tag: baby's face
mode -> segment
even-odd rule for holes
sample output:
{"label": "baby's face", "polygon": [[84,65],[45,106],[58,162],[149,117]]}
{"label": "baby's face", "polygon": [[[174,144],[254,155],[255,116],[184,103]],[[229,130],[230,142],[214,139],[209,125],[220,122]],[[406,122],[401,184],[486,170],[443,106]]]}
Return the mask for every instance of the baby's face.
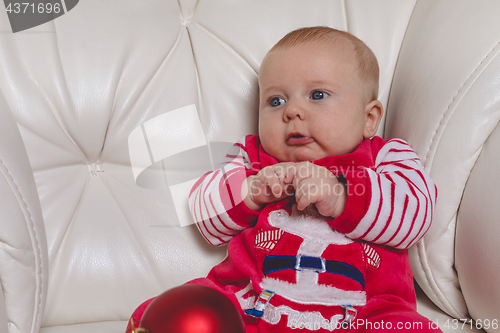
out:
{"label": "baby's face", "polygon": [[261,67],[259,74],[260,101],[259,110],[259,134],[264,149],[279,161],[310,161],[329,156],[351,153],[365,137],[368,118],[366,112],[368,101],[357,71],[354,51],[341,49],[330,44],[315,43],[296,44],[295,46],[278,48],[267,55]]}

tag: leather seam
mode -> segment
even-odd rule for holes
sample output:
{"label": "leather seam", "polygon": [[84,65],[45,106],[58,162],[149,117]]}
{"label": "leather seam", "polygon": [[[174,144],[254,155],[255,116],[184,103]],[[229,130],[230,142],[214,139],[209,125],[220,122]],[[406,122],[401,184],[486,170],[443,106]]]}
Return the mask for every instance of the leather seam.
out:
{"label": "leather seam", "polygon": [[[38,323],[42,310],[43,288],[44,277],[43,276],[43,265],[39,237],[35,227],[35,223],[32,215],[28,207],[28,204],[25,199],[20,189],[9,170],[1,158],[0,157],[0,162],[6,171],[7,174],[15,187],[16,188],[10,187],[13,192],[17,192],[21,199],[24,206],[25,211],[27,212],[33,233],[34,237],[32,239],[32,243],[34,240],[34,247],[32,247],[38,251],[34,251],[35,261],[35,274],[40,277],[39,289],[37,285],[38,292],[37,299],[38,305],[34,308],[37,308],[37,312],[36,316],[33,316],[32,331],[36,331],[36,327]],[[39,269],[36,269],[36,261],[40,262],[39,263]],[[2,172],[3,175],[6,176],[6,174]]]}
{"label": "leather seam", "polygon": [[494,52],[493,52],[500,44],[500,40],[490,50],[470,74],[457,91],[448,105],[446,109],[443,113],[439,122],[432,136],[432,138],[429,144],[429,147],[423,160],[423,164],[427,166],[427,161],[431,152],[434,143],[437,138],[438,133],[441,128],[445,126],[443,122],[450,111],[456,109],[451,107],[457,99],[461,94],[461,93],[465,87],[470,87],[474,84],[475,80],[469,83],[474,74],[481,68],[483,63],[488,59],[489,59]]}

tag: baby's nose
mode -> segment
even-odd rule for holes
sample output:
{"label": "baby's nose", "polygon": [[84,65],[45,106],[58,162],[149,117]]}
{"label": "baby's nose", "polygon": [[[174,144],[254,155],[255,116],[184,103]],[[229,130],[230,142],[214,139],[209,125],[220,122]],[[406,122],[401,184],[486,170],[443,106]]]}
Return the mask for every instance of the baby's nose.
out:
{"label": "baby's nose", "polygon": [[295,102],[291,103],[287,103],[287,108],[286,106],[284,115],[286,119],[284,120],[287,121],[297,118],[301,120],[305,120],[306,112],[305,108],[299,103]]}

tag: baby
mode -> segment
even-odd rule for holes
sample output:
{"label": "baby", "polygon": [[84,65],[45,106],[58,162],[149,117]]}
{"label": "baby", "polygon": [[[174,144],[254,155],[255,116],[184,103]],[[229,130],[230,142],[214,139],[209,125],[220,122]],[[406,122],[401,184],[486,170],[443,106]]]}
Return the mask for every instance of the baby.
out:
{"label": "baby", "polygon": [[415,331],[439,331],[430,321],[417,313],[412,274],[406,249],[420,240],[430,226],[438,190],[425,172],[418,157],[403,140],[394,139],[386,141],[375,135],[383,113],[382,104],[377,100],[379,68],[375,56],[363,42],[348,33],[325,27],[312,27],[293,31],[280,40],[264,58],[259,73],[260,102],[259,107],[259,136],[247,136],[234,146],[218,169],[208,173],[195,184],[189,198],[192,214],[202,235],[213,245],[228,244],[228,257],[213,269],[206,278],[190,281],[218,290],[229,298],[242,314],[247,332],[331,331],[345,328],[354,332],[398,330]]}

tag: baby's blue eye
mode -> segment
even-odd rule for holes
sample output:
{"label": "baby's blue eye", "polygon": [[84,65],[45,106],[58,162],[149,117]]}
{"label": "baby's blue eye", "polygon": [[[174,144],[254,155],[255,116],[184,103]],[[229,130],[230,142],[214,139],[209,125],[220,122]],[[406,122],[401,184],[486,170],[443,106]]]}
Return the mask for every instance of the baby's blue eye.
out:
{"label": "baby's blue eye", "polygon": [[270,100],[270,106],[272,107],[276,107],[285,103],[285,100],[281,98],[277,97],[276,97]]}
{"label": "baby's blue eye", "polygon": [[312,99],[315,100],[319,100],[325,98],[329,96],[327,93],[320,91],[314,91],[311,96]]}

